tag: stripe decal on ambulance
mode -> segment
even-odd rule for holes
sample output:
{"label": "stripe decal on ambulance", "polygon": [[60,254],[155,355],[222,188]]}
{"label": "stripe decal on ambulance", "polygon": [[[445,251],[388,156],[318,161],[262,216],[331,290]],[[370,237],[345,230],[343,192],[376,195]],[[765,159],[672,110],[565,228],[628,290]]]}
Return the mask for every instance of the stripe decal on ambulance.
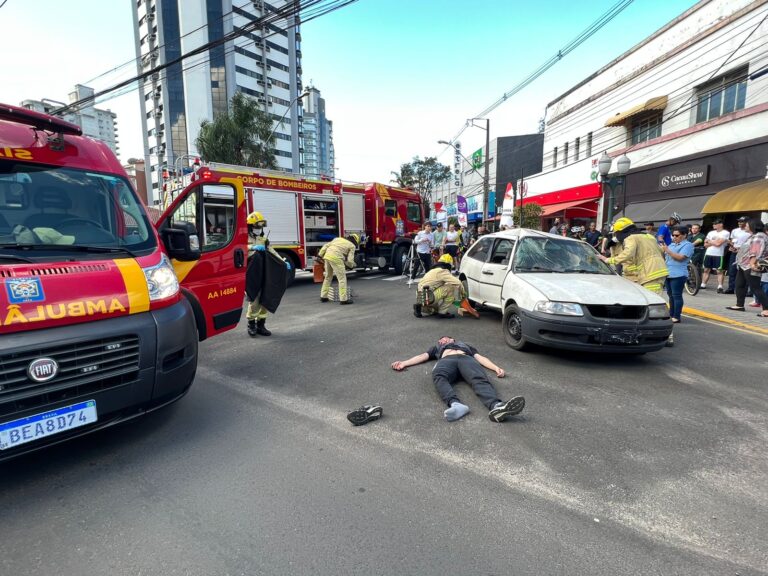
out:
{"label": "stripe decal on ambulance", "polygon": [[129,303],[129,314],[139,313],[148,311],[150,307],[150,302],[148,288],[146,278],[142,269],[135,260],[126,258],[113,260],[119,270],[123,278]]}

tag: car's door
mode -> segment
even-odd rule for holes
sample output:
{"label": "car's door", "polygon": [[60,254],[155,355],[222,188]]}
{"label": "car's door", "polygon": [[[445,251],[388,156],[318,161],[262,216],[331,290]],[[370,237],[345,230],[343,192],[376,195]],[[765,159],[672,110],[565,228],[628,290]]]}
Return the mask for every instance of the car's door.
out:
{"label": "car's door", "polygon": [[487,260],[493,245],[493,238],[486,236],[477,240],[470,248],[462,260],[461,267],[461,273],[465,277],[470,300],[481,301],[479,288],[482,276],[481,271],[484,264]]}
{"label": "car's door", "polygon": [[501,309],[501,294],[503,283],[508,271],[515,244],[515,239],[511,238],[497,238],[494,243],[491,250],[490,255],[486,262],[481,266],[479,287],[478,292],[481,297],[480,301],[490,307]]}
{"label": "car's door", "polygon": [[200,335],[201,340],[231,329],[237,325],[241,316],[245,291],[247,233],[246,212],[243,186],[239,180],[224,178],[215,182],[204,180],[196,182],[186,188],[159,219],[158,228],[161,232],[165,228],[186,228],[197,233],[200,245],[200,259],[191,261],[172,261],[183,291],[192,305],[198,320],[202,316],[205,320],[205,326]]}

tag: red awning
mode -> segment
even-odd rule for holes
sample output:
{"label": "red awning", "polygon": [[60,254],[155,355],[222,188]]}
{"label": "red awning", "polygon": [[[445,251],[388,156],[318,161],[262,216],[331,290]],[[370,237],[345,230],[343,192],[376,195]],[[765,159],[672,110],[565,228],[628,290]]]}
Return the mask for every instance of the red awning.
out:
{"label": "red awning", "polygon": [[548,207],[554,205],[575,202],[580,203],[589,200],[599,199],[601,195],[600,183],[594,182],[589,184],[528,197],[523,198],[523,204],[536,203],[544,207]]}
{"label": "red awning", "polygon": [[589,208],[582,205],[591,204],[594,206],[595,200],[578,200],[576,201],[566,202],[545,206],[541,215],[543,217],[558,213],[574,207],[580,207],[581,210],[585,210],[593,215],[596,214],[596,210],[592,207]]}

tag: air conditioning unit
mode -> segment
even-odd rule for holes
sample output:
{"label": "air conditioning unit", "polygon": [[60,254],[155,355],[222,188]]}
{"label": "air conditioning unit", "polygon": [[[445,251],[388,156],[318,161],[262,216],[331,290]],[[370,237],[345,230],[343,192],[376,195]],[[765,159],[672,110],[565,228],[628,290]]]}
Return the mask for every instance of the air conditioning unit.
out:
{"label": "air conditioning unit", "polygon": [[266,50],[267,52],[271,52],[271,49],[269,45],[266,45]]}
{"label": "air conditioning unit", "polygon": [[157,34],[155,33],[151,33],[148,38],[150,42],[155,42],[157,39]]}
{"label": "air conditioning unit", "polygon": [[270,89],[273,85],[274,84],[270,81],[267,82],[267,87],[270,87]]}
{"label": "air conditioning unit", "polygon": [[265,85],[265,81],[263,80],[257,80],[257,84],[261,86],[263,86]]}
{"label": "air conditioning unit", "polygon": [[152,21],[154,19],[155,15],[154,16],[154,11],[150,12],[149,12],[146,17],[148,21]]}
{"label": "air conditioning unit", "polygon": [[269,72],[270,71],[272,70],[272,66],[268,64],[267,63],[266,68]]}
{"label": "air conditioning unit", "polygon": [[155,81],[159,81],[160,77],[159,78],[159,73],[156,72],[151,75],[151,80]]}
{"label": "air conditioning unit", "polygon": [[162,118],[163,114],[164,113],[160,110],[156,110],[154,114],[155,117],[158,118]]}
{"label": "air conditioning unit", "polygon": [[[260,104],[264,104],[266,103],[266,99],[264,98],[257,98],[257,102]],[[271,103],[270,104],[271,106]]]}
{"label": "air conditioning unit", "polygon": [[273,102],[269,101],[271,102],[268,102],[268,107],[272,107],[273,106]]}

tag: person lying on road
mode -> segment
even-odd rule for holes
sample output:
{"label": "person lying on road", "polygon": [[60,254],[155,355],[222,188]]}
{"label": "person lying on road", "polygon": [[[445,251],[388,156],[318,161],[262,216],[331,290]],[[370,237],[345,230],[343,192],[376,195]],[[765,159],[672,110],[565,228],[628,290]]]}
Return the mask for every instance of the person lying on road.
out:
{"label": "person lying on road", "polygon": [[448,336],[443,336],[428,351],[406,360],[393,362],[391,367],[397,371],[432,360],[438,360],[432,371],[433,382],[441,398],[449,407],[443,412],[447,421],[455,421],[468,414],[470,410],[468,406],[460,402],[452,385],[461,378],[471,385],[475,393],[489,410],[489,419],[494,422],[502,422],[510,416],[518,415],[525,407],[525,399],[521,396],[517,396],[506,402],[499,399],[497,392],[482,367],[494,371],[499,378],[505,377],[505,371],[486,357],[480,355],[474,347]]}

